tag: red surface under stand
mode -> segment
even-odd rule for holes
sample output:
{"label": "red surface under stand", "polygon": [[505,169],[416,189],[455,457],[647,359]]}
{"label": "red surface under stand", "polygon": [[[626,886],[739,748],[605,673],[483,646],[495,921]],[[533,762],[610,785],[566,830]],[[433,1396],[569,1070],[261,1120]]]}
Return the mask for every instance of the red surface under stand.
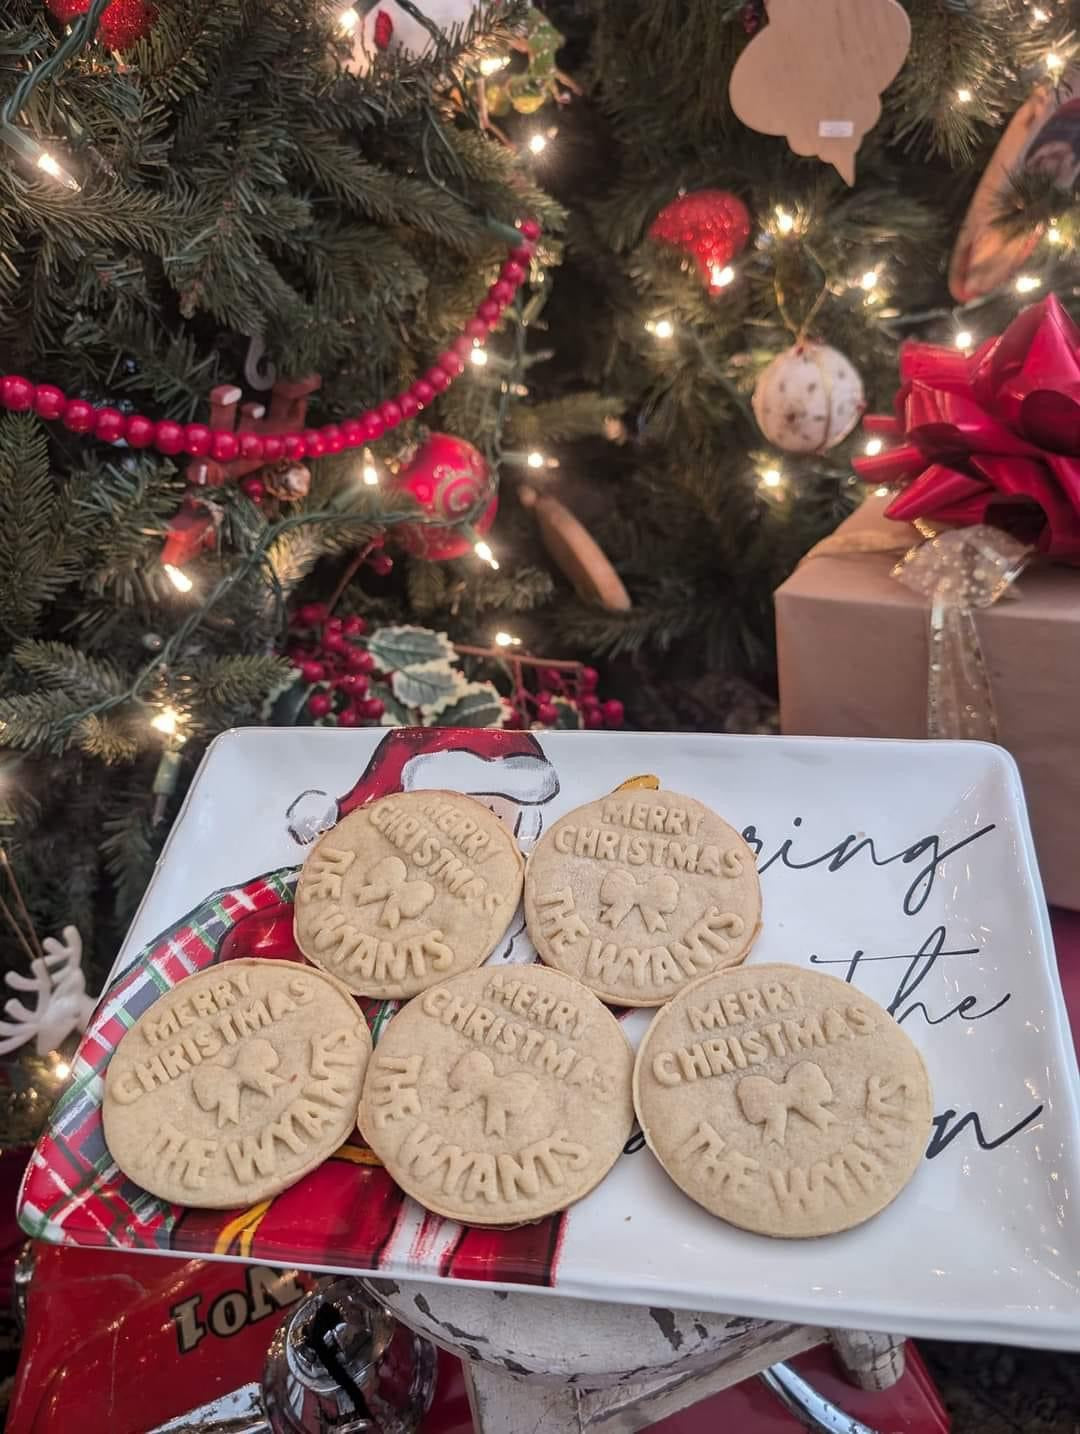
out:
{"label": "red surface under stand", "polygon": [[[10,1434],[66,1434],[77,1419],[81,1434],[137,1434],[258,1378],[271,1334],[310,1279],[280,1278],[260,1267],[40,1246],[18,1379],[6,1428]],[[810,1351],[792,1362],[818,1391],[882,1434],[947,1434],[948,1420],[936,1390],[913,1346],[909,1345],[908,1372],[896,1388],[879,1394],[856,1390],[846,1381],[826,1346]],[[747,1434],[781,1434],[801,1427],[754,1378],[653,1427],[658,1434],[712,1434],[719,1428]],[[423,1434],[472,1434],[459,1362],[442,1354],[437,1396]],[[1061,977],[1076,1039],[1080,1040],[1080,913],[1054,912],[1053,922]],[[0,1289],[9,1287],[10,1266],[23,1240],[14,1220],[15,1194],[26,1154],[15,1152],[0,1161],[0,1207],[8,1212],[0,1227]]]}

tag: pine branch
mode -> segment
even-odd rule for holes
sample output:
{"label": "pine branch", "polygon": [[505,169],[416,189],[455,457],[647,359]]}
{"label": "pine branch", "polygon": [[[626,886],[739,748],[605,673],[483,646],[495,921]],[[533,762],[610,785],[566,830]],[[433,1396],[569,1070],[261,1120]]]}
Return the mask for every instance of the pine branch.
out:
{"label": "pine branch", "polygon": [[123,691],[128,684],[110,661],[92,657],[68,644],[56,641],[24,641],[15,647],[13,655],[20,667],[47,689],[62,692],[85,703],[93,703]]}
{"label": "pine branch", "polygon": [[69,528],[71,507],[66,488],[57,485],[50,474],[47,445],[41,424],[30,416],[10,415],[0,421],[0,627],[12,635],[36,629],[43,607],[77,576],[81,554],[77,535]]}
{"label": "pine branch", "polygon": [[233,656],[208,658],[190,664],[182,679],[185,699],[196,712],[211,707],[223,710],[256,708],[269,692],[295,674],[292,666],[286,659],[270,654],[240,654]]}

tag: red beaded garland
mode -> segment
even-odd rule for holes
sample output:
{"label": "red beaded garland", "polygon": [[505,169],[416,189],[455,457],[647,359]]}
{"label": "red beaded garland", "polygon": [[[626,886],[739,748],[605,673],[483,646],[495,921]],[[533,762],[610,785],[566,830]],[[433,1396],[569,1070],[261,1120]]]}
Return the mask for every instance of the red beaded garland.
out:
{"label": "red beaded garland", "polygon": [[103,441],[113,443],[122,438],[125,430],[125,417],[118,409],[108,407],[95,410],[96,418],[94,431],[96,436]]}
{"label": "red beaded garland", "polygon": [[212,431],[207,425],[200,423],[190,423],[185,425],[184,436],[184,451],[195,457],[205,456],[209,453],[213,436]]}
{"label": "red beaded garland", "polygon": [[0,382],[0,401],[6,408],[16,411],[29,409],[33,405],[35,391],[34,386],[28,379],[17,375],[7,375]]}
{"label": "red beaded garland", "polygon": [[67,400],[65,394],[57,387],[53,385],[38,385],[35,390],[33,405],[34,409],[42,419],[56,419],[61,417]]}
{"label": "red beaded garland", "polygon": [[125,437],[128,444],[134,448],[142,448],[150,446],[153,442],[155,434],[155,424],[146,417],[137,414],[130,416],[127,420]]}
{"label": "red beaded garland", "polygon": [[[109,443],[123,439],[134,448],[154,447],[170,456],[185,451],[194,457],[210,456],[219,463],[231,463],[238,455],[246,460],[274,462],[283,457],[293,460],[365,445],[415,415],[464,371],[464,364],[473,340],[482,340],[498,323],[517,286],[524,281],[542,228],[534,219],[523,219],[517,226],[520,238],[510,246],[500,276],[465,327],[463,333],[409,389],[354,419],[316,429],[278,435],[240,434],[199,424],[181,425],[169,419],[155,421],[139,413],[127,417],[111,406],[96,407],[84,399],[69,399],[51,383],[38,386],[19,374],[0,375],[0,406],[17,411],[33,408],[44,419],[60,419],[72,433],[91,433]],[[153,6],[145,0],[125,0],[114,8],[153,19]],[[83,13],[87,5],[77,2],[73,14]],[[54,9],[66,0],[53,0]]]}

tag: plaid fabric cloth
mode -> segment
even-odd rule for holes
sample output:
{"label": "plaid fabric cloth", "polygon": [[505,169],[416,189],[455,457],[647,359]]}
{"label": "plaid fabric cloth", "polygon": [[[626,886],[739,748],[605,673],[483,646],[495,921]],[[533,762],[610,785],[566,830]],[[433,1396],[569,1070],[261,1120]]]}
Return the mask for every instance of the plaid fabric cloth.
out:
{"label": "plaid fabric cloth", "polygon": [[141,950],[104,995],[72,1063],[72,1079],[53,1110],[48,1126],[34,1152],[19,1195],[20,1226],[32,1237],[55,1243],[168,1249],[181,1209],[147,1193],[121,1173],[105,1147],[102,1122],[103,1072],[120,1038],[155,999],[187,976],[219,961],[223,940],[242,917],[292,901],[299,868],[284,868],[216,893]]}

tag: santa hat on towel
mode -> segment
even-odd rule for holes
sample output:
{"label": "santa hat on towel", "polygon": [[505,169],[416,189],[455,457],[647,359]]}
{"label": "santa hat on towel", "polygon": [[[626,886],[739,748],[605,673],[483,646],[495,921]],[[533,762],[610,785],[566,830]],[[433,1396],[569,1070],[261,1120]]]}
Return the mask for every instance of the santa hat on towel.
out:
{"label": "santa hat on towel", "polygon": [[325,793],[306,792],[288,808],[289,830],[298,843],[307,844],[329,826],[359,806],[392,793],[425,790],[451,790],[475,796],[507,823],[522,842],[536,839],[542,824],[538,808],[559,793],[558,776],[536,739],[530,733],[481,729],[422,728],[393,730],[377,748],[363,774],[349,792],[335,804],[328,803]]}

